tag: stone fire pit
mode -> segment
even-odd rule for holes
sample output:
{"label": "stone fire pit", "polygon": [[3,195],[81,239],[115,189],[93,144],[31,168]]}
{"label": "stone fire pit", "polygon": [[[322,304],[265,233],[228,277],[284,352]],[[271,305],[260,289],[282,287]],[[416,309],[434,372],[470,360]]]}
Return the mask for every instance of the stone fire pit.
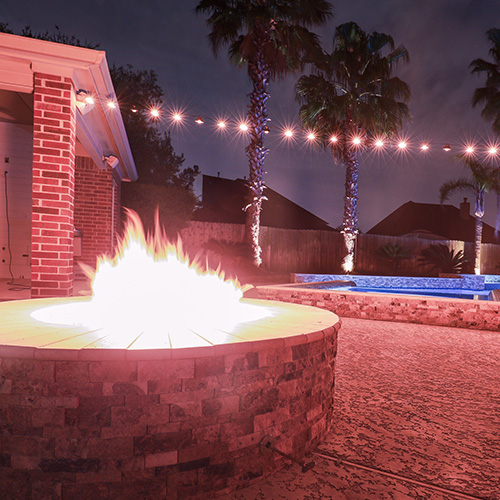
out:
{"label": "stone fire pit", "polygon": [[0,303],[0,479],[2,498],[11,499],[37,498],[90,499],[156,499],[206,498],[243,486],[282,465],[284,459],[273,454],[263,456],[258,449],[263,436],[272,435],[276,440],[276,447],[299,458],[316,446],[330,428],[333,405],[334,369],[339,321],[334,313],[310,307],[266,301],[245,300],[269,308],[272,317],[238,325],[223,343],[176,349],[147,343],[147,338],[137,343],[110,341],[109,332],[82,327],[45,324],[32,318],[32,312],[42,307],[80,299],[43,299]]}

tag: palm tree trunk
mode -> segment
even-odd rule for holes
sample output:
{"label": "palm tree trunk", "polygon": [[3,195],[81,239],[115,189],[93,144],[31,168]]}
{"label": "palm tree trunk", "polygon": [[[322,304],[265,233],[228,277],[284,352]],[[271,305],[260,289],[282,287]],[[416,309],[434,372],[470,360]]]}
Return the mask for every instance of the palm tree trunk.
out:
{"label": "palm tree trunk", "polygon": [[246,219],[244,240],[251,246],[253,263],[258,267],[262,263],[259,239],[260,227],[260,216],[262,208],[264,185],[264,163],[268,150],[264,145],[264,130],[268,122],[267,109],[267,101],[270,96],[267,90],[269,74],[269,70],[264,61],[262,53],[263,40],[265,36],[265,30],[260,38],[255,37],[254,42],[256,46],[256,60],[248,62],[248,72],[253,84],[253,91],[249,94],[250,100],[248,118],[250,125],[249,129],[251,140],[250,144],[245,148],[249,162],[249,197],[246,209]]}
{"label": "palm tree trunk", "polygon": [[482,221],[482,217],[476,216],[475,225],[475,230],[474,253],[474,274],[481,274],[481,253],[482,231],[483,226]]}
{"label": "palm tree trunk", "polygon": [[342,263],[342,268],[348,274],[354,270],[355,260],[355,250],[358,231],[358,183],[359,167],[358,154],[356,150],[347,147],[344,156],[346,168],[345,191],[343,223],[343,232],[346,254]]}
{"label": "palm tree trunk", "polygon": [[495,231],[495,236],[497,239],[500,231],[500,193],[497,193],[496,198],[496,212]]}

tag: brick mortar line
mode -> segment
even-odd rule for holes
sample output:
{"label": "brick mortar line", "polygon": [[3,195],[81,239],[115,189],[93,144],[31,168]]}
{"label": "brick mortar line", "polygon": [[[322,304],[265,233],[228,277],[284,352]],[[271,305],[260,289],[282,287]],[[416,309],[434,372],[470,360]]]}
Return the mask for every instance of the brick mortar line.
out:
{"label": "brick mortar line", "polygon": [[431,483],[426,483],[392,473],[379,469],[366,466],[353,462],[342,459],[338,457],[326,455],[318,452],[313,452],[312,454],[330,461],[339,462],[349,466],[376,473],[392,478],[408,482],[413,484],[456,496],[463,499],[470,500],[490,500],[490,498],[473,496],[438,486]]}

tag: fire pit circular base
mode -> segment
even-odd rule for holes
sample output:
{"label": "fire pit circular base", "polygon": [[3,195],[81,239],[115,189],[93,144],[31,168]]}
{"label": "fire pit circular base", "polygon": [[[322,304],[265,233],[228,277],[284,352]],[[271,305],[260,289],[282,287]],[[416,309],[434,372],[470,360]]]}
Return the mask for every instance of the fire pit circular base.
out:
{"label": "fire pit circular base", "polygon": [[210,498],[217,492],[227,492],[242,486],[283,464],[283,458],[275,453],[260,454],[260,444],[265,435],[273,435],[278,449],[299,458],[316,446],[330,428],[333,405],[334,367],[339,319],[332,313],[311,307],[257,300],[245,302],[267,308],[270,315],[264,319],[238,324],[222,343],[190,348],[149,348],[144,343],[137,349],[120,346],[108,336],[84,328],[44,324],[32,318],[32,313],[42,307],[57,304],[69,299],[40,299],[0,303],[0,480],[3,498],[140,499]]}

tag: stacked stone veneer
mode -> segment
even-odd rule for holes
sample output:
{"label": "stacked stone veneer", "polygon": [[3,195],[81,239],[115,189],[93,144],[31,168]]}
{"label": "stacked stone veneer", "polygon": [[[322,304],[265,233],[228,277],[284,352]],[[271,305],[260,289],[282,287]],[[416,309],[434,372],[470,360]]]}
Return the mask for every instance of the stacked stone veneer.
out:
{"label": "stacked stone veneer", "polygon": [[52,351],[2,347],[0,370],[0,480],[2,499],[152,499],[205,499],[244,485],[283,464],[282,457],[260,455],[259,442],[269,433],[277,438],[277,447],[298,457],[311,450],[323,437],[332,423],[334,376],[338,323],[322,331],[286,338],[174,351]]}
{"label": "stacked stone veneer", "polygon": [[307,287],[301,288],[286,286],[259,286],[254,294],[261,299],[268,299],[314,306],[329,310],[341,317],[415,323],[433,325],[457,327],[496,331],[500,330],[500,311],[499,302],[461,299],[441,298],[430,298],[398,294],[394,295],[335,290],[317,290]]}
{"label": "stacked stone veneer", "polygon": [[32,216],[31,287],[32,297],[67,296],[72,295],[73,277],[73,227],[75,136],[75,102],[72,92],[73,87],[70,79],[48,74],[35,73],[34,78],[33,163],[33,176],[32,193],[33,197]]}

